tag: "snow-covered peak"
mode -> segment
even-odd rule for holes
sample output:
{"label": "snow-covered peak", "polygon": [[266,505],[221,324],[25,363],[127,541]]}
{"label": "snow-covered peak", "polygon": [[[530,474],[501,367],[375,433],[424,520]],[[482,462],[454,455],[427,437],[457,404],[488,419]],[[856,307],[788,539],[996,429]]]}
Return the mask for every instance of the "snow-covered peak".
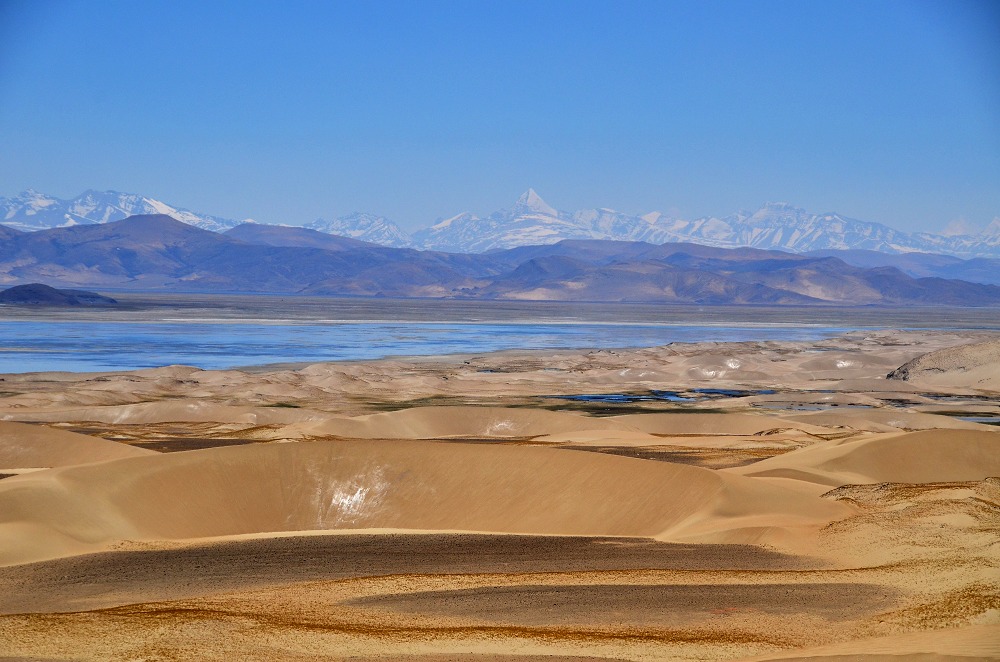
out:
{"label": "snow-covered peak", "polygon": [[440,231],[450,227],[457,221],[458,221],[474,217],[468,212],[463,212],[454,216],[440,220],[433,224],[429,229],[435,231]]}
{"label": "snow-covered peak", "polygon": [[397,225],[387,218],[374,214],[359,212],[354,213],[332,220],[318,219],[306,225],[307,228],[331,234],[394,247],[411,247],[412,239]]}
{"label": "snow-covered peak", "polygon": [[531,187],[517,199],[517,206],[522,207],[541,214],[552,216],[558,216],[558,212],[544,201]]}
{"label": "snow-covered peak", "polygon": [[57,199],[30,189],[16,197],[8,199],[0,198],[0,214],[4,223],[21,230],[31,231],[58,227],[113,222],[138,214],[165,214],[178,220],[207,230],[220,231],[237,225],[234,221],[180,209],[154,199],[135,194],[107,191],[87,190],[75,198],[68,200]]}
{"label": "snow-covered peak", "polygon": [[986,237],[1000,237],[1000,216],[996,216],[992,221],[981,233],[981,236]]}
{"label": "snow-covered peak", "polygon": [[16,213],[18,205],[22,206],[25,215],[34,215],[60,202],[56,199],[29,188],[23,192],[18,196],[7,202],[5,212],[4,219],[13,218]]}

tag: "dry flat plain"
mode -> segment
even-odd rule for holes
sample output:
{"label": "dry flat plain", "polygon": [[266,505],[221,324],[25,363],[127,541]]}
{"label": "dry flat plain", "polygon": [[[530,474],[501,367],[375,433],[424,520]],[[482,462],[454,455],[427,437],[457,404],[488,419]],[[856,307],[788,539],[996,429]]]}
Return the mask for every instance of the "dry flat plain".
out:
{"label": "dry flat plain", "polygon": [[4,376],[0,388],[0,569],[0,659],[35,660],[491,660],[853,659],[894,655],[906,661],[1000,658],[1000,426],[1000,338],[995,332],[859,332],[823,341],[677,344],[643,350],[531,352],[220,371],[175,367],[111,374],[42,373]]}

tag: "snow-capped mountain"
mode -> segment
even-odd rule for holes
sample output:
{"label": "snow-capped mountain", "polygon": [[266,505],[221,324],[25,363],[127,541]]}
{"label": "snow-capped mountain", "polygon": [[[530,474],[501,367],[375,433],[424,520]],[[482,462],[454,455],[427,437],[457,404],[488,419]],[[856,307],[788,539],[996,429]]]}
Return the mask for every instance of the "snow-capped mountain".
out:
{"label": "snow-capped mountain", "polygon": [[965,234],[945,236],[924,233],[915,234],[925,245],[934,246],[927,251],[951,254],[963,257],[1000,257],[1000,217],[996,217],[985,229],[976,234]]}
{"label": "snow-capped mountain", "polygon": [[768,203],[755,212],[741,212],[721,219],[709,217],[692,221],[676,220],[669,221],[657,220],[656,226],[666,230],[678,240],[723,247],[747,246],[764,249],[774,249],[797,252],[833,249],[857,249],[893,253],[921,252],[950,254],[962,257],[1000,257],[1000,223],[995,222],[980,234],[946,236],[927,233],[906,233],[879,223],[848,218],[836,213],[815,214],[785,203]]}
{"label": "snow-capped mountain", "polygon": [[120,220],[132,215],[163,214],[203,229],[219,232],[237,226],[239,222],[177,208],[157,200],[139,195],[109,191],[102,192],[89,190],[70,200],[58,199],[30,189],[15,197],[9,198],[0,197],[0,223],[21,230],[30,231],[84,224],[97,224]]}
{"label": "snow-capped mountain", "polygon": [[903,252],[918,249],[909,235],[880,224],[847,218],[835,213],[815,214],[785,203],[767,203],[754,213],[742,212],[720,219],[712,217],[702,218],[691,221],[657,219],[655,226],[680,240],[722,247],[747,246],[764,249],[776,249],[797,252],[827,249],[863,249],[887,252]]}
{"label": "snow-capped mountain", "polygon": [[860,248],[893,252],[915,249],[909,236],[882,225],[845,218],[835,214],[816,215],[784,203],[770,203],[753,213],[739,213],[722,219],[709,217],[690,220],[672,218],[656,212],[635,216],[608,209],[583,210],[570,213],[558,211],[549,205],[533,190],[529,188],[511,208],[496,212],[485,218],[466,213],[442,221],[413,235],[416,244],[425,248],[458,252],[483,252],[526,245],[554,243],[566,239],[594,239],[643,241],[656,244],[684,241],[723,247],[747,246],[780,249],[794,252],[833,248]]}
{"label": "snow-capped mountain", "polygon": [[[722,218],[704,217],[688,220],[653,212],[638,216],[604,208],[564,212],[546,203],[532,188],[528,190],[510,207],[482,217],[467,212],[442,220],[410,235],[389,219],[374,214],[355,213],[332,220],[317,219],[304,227],[327,233],[393,247],[410,247],[458,253],[478,253],[529,245],[553,244],[566,239],[590,239],[646,242],[650,243],[687,242],[726,248],[745,246],[794,252],[858,249],[892,253],[917,252],[947,254],[965,258],[1000,258],[1000,216],[980,233],[970,234],[967,229],[952,234],[906,233],[878,223],[849,218],[835,213],[815,214],[786,203],[767,203],[754,212],[742,211]],[[0,224],[27,231],[81,224],[104,223],[139,214],[164,214],[199,228],[220,232],[234,227],[240,223],[172,206],[148,197],[129,193],[88,191],[71,200],[61,200],[29,189],[16,197],[0,199]]]}
{"label": "snow-capped mountain", "polygon": [[486,251],[527,245],[550,244],[566,239],[608,238],[599,236],[573,219],[571,215],[559,212],[543,201],[533,189],[528,189],[511,208],[495,212],[484,219],[470,213],[465,213],[443,220],[414,234],[413,240],[420,247],[439,251],[480,253]]}
{"label": "snow-capped mountain", "polygon": [[393,222],[384,217],[366,213],[355,212],[355,213],[332,220],[318,219],[306,225],[307,228],[327,233],[398,248],[411,247],[413,243],[409,235]]}
{"label": "snow-capped mountain", "polygon": [[786,203],[767,203],[755,212],[739,212],[724,218],[706,217],[689,220],[674,218],[656,212],[635,216],[608,209],[583,210],[570,213],[556,210],[545,202],[534,190],[528,189],[511,208],[493,213],[484,219],[466,212],[414,233],[414,243],[421,248],[455,252],[482,252],[528,245],[549,244],[566,239],[595,239],[646,242],[650,243],[687,242],[720,247],[750,247],[800,252],[830,249],[864,249],[890,253],[919,252],[947,253],[965,257],[1000,257],[1000,218],[978,235],[941,236],[925,233],[909,234],[878,223],[853,219],[834,213],[815,214]]}

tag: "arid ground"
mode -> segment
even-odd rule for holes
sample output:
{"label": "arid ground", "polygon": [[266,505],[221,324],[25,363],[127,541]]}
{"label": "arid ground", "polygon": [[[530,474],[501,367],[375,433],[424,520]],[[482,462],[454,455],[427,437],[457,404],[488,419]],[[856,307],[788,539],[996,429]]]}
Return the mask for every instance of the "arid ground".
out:
{"label": "arid ground", "polygon": [[643,350],[528,352],[218,371],[173,367],[114,374],[45,373],[4,375],[0,387],[0,597],[0,660],[490,660],[851,659],[894,655],[905,661],[1000,658],[1000,337],[994,332],[877,331],[818,341],[678,344]]}

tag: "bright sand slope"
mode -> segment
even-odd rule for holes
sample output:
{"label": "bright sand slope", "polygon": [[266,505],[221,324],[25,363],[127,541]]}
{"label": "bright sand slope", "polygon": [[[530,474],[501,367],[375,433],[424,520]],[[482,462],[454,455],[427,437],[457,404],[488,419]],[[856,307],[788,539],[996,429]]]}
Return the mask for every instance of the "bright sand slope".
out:
{"label": "bright sand slope", "polygon": [[28,468],[60,467],[123,458],[157,454],[152,451],[129,446],[108,440],[40,426],[4,421],[0,421],[0,472]]}
{"label": "bright sand slope", "polygon": [[770,529],[820,525],[855,512],[848,506],[753,479],[687,466],[547,448],[394,441],[370,442],[333,441],[256,445],[127,459],[8,478],[0,483],[0,563],[11,564],[95,550],[121,540],[179,539],[267,532],[378,528],[481,531],[516,533],[646,536],[670,540],[684,538],[688,528],[696,525],[699,532],[730,531],[729,542],[739,538],[738,531],[765,521]]}
{"label": "bright sand slope", "polygon": [[789,478],[831,486],[888,482],[901,483],[923,483],[953,481],[975,481],[1000,475],[1000,434],[989,430],[926,430],[893,436],[825,442],[742,467],[725,471],[746,476]]}

